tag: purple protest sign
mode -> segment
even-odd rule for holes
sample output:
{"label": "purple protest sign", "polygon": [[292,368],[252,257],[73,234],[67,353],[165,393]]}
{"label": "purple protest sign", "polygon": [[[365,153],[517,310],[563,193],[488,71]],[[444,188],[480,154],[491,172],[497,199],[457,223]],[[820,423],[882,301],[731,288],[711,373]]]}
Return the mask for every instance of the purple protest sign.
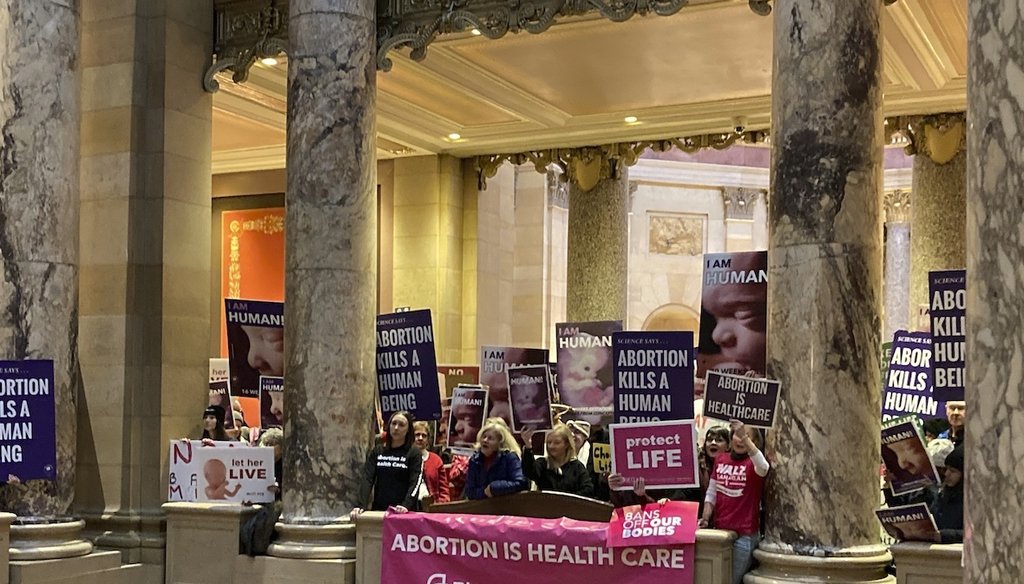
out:
{"label": "purple protest sign", "polygon": [[935,400],[943,402],[952,401],[963,401],[965,393],[965,381],[966,275],[966,270],[929,271],[929,287],[931,330],[933,341],[932,370]]}
{"label": "purple protest sign", "polygon": [[780,382],[767,379],[725,374],[709,370],[706,379],[704,408],[703,413],[706,417],[727,421],[738,420],[749,426],[764,428],[769,428],[773,425],[780,392]]}
{"label": "purple protest sign", "polygon": [[284,378],[278,377],[261,376],[259,381],[260,389],[260,413],[261,427],[265,428],[278,427],[283,427],[284,423]]}
{"label": "purple protest sign", "polygon": [[259,398],[259,379],[260,375],[280,377],[284,375],[284,304],[280,302],[271,302],[251,300],[227,299],[225,303],[231,391],[234,397]]}
{"label": "purple protest sign", "polygon": [[876,516],[888,534],[899,541],[913,541],[936,542],[939,532],[927,504],[923,503],[909,505],[876,510]]}
{"label": "purple protest sign", "polygon": [[512,418],[511,406],[509,400],[509,392],[507,370],[510,366],[535,365],[540,365],[548,363],[548,349],[510,347],[482,346],[481,354],[480,383],[489,388],[487,417],[501,417],[511,426]]}
{"label": "purple protest sign", "polygon": [[900,330],[895,333],[891,344],[888,368],[885,374],[885,387],[882,410],[883,420],[912,414],[925,418],[934,418],[945,414],[939,412],[938,403],[933,397],[931,377],[932,343],[931,334],[926,332],[911,332]]}
{"label": "purple protest sign", "polygon": [[893,420],[883,425],[881,432],[881,456],[886,469],[886,476],[894,495],[900,495],[918,490],[939,482],[938,474],[929,457],[917,420],[911,416]]}
{"label": "purple protest sign", "polygon": [[377,383],[383,417],[386,422],[395,411],[408,410],[419,420],[435,420],[441,418],[441,404],[431,314],[429,309],[418,310],[377,316]]}
{"label": "purple protest sign", "polygon": [[563,420],[580,419],[595,425],[603,425],[610,422],[613,412],[614,393],[612,351],[612,335],[622,330],[622,321],[597,321],[593,322],[556,323],[558,390],[562,404],[573,408],[573,412],[563,416]]}
{"label": "purple protest sign", "polygon": [[513,424],[512,429],[517,432],[527,428],[534,430],[545,430],[553,428],[552,415],[550,404],[550,381],[547,364],[512,366],[507,369],[509,393]]}
{"label": "purple protest sign", "polygon": [[0,413],[3,420],[0,424],[0,476],[6,482],[8,476],[13,475],[23,481],[34,479],[56,480],[55,386],[53,360],[27,360],[23,361],[0,361]]}
{"label": "purple protest sign", "polygon": [[612,353],[614,388],[614,423],[622,423],[690,419],[694,418],[694,356],[692,332],[620,332],[612,334]]}

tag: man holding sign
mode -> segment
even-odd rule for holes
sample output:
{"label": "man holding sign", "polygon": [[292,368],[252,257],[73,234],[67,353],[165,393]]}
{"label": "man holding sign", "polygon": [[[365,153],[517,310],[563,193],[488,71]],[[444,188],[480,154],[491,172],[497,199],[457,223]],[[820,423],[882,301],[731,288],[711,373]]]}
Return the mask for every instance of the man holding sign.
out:
{"label": "man holding sign", "polygon": [[752,439],[751,430],[741,422],[734,420],[731,424],[732,451],[719,454],[714,463],[705,500],[705,507],[698,527],[709,527],[713,523],[715,528],[737,532],[737,538],[733,545],[733,584],[740,584],[751,565],[753,551],[757,548],[759,541],[760,504],[769,467],[769,463]]}

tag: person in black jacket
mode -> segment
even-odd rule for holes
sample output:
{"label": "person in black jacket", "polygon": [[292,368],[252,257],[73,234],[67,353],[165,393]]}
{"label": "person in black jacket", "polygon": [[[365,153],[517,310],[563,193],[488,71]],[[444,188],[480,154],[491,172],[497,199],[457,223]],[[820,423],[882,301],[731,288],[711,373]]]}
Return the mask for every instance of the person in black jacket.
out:
{"label": "person in black jacket", "polygon": [[[413,443],[412,424],[414,420],[408,411],[400,411],[392,414],[382,443],[371,450],[367,457],[359,497],[359,502],[370,502],[370,511],[385,511],[392,506],[401,507],[407,510],[415,507],[416,495],[421,481],[422,453]],[[352,510],[351,516],[355,517],[364,511],[357,507]]]}
{"label": "person in black jacket", "polygon": [[545,457],[535,458],[530,445],[534,431],[530,429],[522,430],[522,436],[526,445],[523,451],[523,468],[525,475],[536,483],[539,490],[563,492],[589,497],[594,496],[594,487],[590,474],[585,466],[576,457],[576,451],[571,430],[564,424],[559,423],[546,434],[545,443],[547,452]]}
{"label": "person in black jacket", "polygon": [[962,442],[945,459],[945,473],[942,486],[935,497],[930,509],[939,532],[938,542],[945,544],[963,542],[963,470],[964,456]]}

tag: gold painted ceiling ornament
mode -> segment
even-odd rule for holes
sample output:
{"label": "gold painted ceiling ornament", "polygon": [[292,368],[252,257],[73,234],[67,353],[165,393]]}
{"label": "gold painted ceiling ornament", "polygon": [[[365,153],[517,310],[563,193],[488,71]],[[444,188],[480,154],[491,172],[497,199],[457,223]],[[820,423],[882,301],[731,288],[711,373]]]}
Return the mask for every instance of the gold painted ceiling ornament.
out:
{"label": "gold painted ceiling ornament", "polygon": [[515,165],[532,164],[538,173],[548,173],[553,166],[557,170],[559,179],[565,182],[571,182],[586,191],[592,189],[600,180],[618,177],[622,168],[635,165],[643,153],[649,149],[658,152],[665,152],[674,148],[691,154],[704,149],[724,149],[737,143],[752,144],[767,143],[768,134],[766,130],[750,130],[739,133],[729,132],[686,137],[646,140],[573,148],[561,148],[481,156],[476,157],[475,165],[478,177],[478,188],[486,191],[486,180],[495,176],[499,167],[507,161]]}
{"label": "gold painted ceiling ornament", "polygon": [[237,84],[245,83],[250,69],[257,60],[279,57],[287,52],[288,0],[215,0],[214,11],[214,62],[208,69],[202,81],[207,92],[216,92],[221,86],[216,76],[223,71],[232,70],[232,81]]}
{"label": "gold painted ceiling ornament", "polygon": [[909,155],[923,155],[929,157],[934,163],[942,165],[948,163],[966,148],[966,118],[963,112],[946,113],[912,116],[905,116],[886,119],[885,131],[887,139],[892,143],[894,136],[901,136],[906,140],[905,152]]}

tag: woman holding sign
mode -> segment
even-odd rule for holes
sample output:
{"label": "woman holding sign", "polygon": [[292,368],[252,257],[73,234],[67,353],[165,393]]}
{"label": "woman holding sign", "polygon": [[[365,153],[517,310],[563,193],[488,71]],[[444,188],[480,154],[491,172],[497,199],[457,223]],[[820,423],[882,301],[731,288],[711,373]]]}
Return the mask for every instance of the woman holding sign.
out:
{"label": "woman holding sign", "polygon": [[528,428],[522,431],[522,436],[526,446],[523,451],[523,467],[526,477],[535,482],[539,490],[569,493],[592,498],[594,494],[594,486],[587,468],[576,457],[576,449],[572,433],[567,425],[559,423],[546,435],[545,442],[547,453],[545,457],[535,458],[530,446],[534,431]]}
{"label": "woman holding sign", "polygon": [[521,452],[507,425],[502,421],[488,419],[478,436],[477,452],[473,454],[469,462],[464,496],[469,499],[482,499],[511,494],[528,489],[529,483],[523,473],[520,457]]}
{"label": "woman holding sign", "polygon": [[[359,501],[371,501],[370,511],[385,511],[390,507],[394,506],[406,509],[415,508],[416,498],[420,483],[423,458],[422,453],[413,443],[413,417],[408,411],[399,411],[392,414],[384,438],[383,444],[377,445],[369,454],[366,461],[364,475],[359,496]],[[351,513],[353,517],[362,513],[363,508],[354,508]],[[372,502],[370,498],[372,490]]]}

